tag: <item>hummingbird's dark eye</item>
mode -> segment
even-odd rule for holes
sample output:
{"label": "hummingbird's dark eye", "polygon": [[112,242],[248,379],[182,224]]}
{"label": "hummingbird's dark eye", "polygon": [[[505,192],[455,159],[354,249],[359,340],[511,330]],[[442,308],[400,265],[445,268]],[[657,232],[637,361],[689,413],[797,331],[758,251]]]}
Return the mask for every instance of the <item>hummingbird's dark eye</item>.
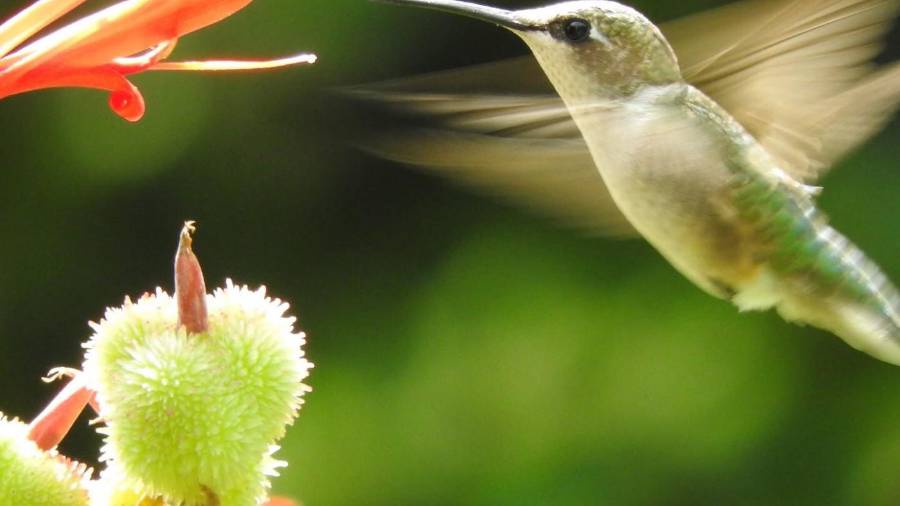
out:
{"label": "hummingbird's dark eye", "polygon": [[563,32],[567,40],[574,42],[580,42],[586,40],[589,36],[591,32],[591,27],[590,23],[582,19],[570,19],[572,20],[565,21],[563,27]]}

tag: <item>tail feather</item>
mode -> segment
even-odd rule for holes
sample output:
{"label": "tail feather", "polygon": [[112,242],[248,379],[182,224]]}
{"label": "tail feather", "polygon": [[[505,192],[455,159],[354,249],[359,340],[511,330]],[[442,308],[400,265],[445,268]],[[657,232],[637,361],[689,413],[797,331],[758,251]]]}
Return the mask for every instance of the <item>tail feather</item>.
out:
{"label": "tail feather", "polygon": [[786,296],[777,307],[778,312],[787,320],[799,323],[806,323],[830,331],[855,348],[883,361],[900,366],[900,326],[894,321],[883,314],[857,302],[849,302],[836,299],[823,301],[813,299],[808,296],[796,296]]}
{"label": "tail feather", "polygon": [[[815,263],[818,268],[788,282],[784,297],[777,303],[777,310],[787,320],[809,324],[831,331],[852,346],[877,358],[896,365],[900,365],[900,293],[878,266],[865,255],[860,249],[830,226],[819,231],[819,239],[829,245],[821,251],[826,260]],[[836,283],[834,275],[835,271],[840,274]],[[831,264],[827,271],[824,266]]]}

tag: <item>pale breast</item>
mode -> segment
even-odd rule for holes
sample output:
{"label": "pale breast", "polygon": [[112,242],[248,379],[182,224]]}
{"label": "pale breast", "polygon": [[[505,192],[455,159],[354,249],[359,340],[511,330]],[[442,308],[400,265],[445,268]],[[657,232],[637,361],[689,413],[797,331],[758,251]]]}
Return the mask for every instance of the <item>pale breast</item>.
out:
{"label": "pale breast", "polygon": [[584,110],[575,116],[601,174],[618,206],[639,232],[683,274],[708,292],[721,297],[729,296],[729,289],[751,274],[753,267],[742,244],[743,236],[730,220],[727,197],[732,176],[725,163],[723,141],[715,132],[683,108],[668,105],[638,103]]}

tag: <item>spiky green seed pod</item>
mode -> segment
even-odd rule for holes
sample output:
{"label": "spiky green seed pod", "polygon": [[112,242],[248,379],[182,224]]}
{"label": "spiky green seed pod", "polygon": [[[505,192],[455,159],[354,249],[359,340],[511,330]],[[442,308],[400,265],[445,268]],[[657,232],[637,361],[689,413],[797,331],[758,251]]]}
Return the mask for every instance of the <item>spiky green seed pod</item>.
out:
{"label": "spiky green seed pod", "polygon": [[126,300],[122,307],[109,309],[100,324],[92,324],[94,334],[88,343],[84,371],[88,385],[96,391],[105,427],[100,430],[105,439],[101,458],[115,468],[128,488],[151,497],[161,496],[173,504],[196,505],[247,506],[259,504],[266,498],[268,479],[282,463],[272,458],[276,441],[284,435],[286,426],[293,421],[308,389],[303,383],[311,366],[303,354],[304,334],[294,332],[294,318],[284,316],[288,304],[266,297],[264,287],[254,291],[233,285],[229,279],[225,288],[206,296],[208,327],[205,332],[189,334],[180,324],[176,300],[161,290],[133,302]]}
{"label": "spiky green seed pod", "polygon": [[52,451],[42,451],[35,443],[28,439],[28,426],[17,420],[7,420],[0,412],[0,505],[31,506],[86,506],[88,502],[86,488],[89,472],[84,465],[75,463]]}

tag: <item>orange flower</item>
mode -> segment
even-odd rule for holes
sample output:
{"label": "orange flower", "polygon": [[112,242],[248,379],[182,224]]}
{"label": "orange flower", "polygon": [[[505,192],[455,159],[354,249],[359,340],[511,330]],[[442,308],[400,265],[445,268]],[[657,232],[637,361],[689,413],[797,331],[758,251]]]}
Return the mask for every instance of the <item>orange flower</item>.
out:
{"label": "orange flower", "polygon": [[222,20],[249,4],[252,0],[124,0],[23,45],[37,33],[84,2],[86,0],[39,0],[0,26],[0,98],[33,90],[58,87],[82,87],[110,91],[109,105],[116,114],[129,121],[139,121],[145,110],[144,101],[139,91],[125,76],[149,70],[212,71],[260,69],[315,62],[316,56],[309,54],[301,54],[281,59],[258,61],[221,60],[217,61],[170,62],[163,61],[172,52],[179,37]]}

